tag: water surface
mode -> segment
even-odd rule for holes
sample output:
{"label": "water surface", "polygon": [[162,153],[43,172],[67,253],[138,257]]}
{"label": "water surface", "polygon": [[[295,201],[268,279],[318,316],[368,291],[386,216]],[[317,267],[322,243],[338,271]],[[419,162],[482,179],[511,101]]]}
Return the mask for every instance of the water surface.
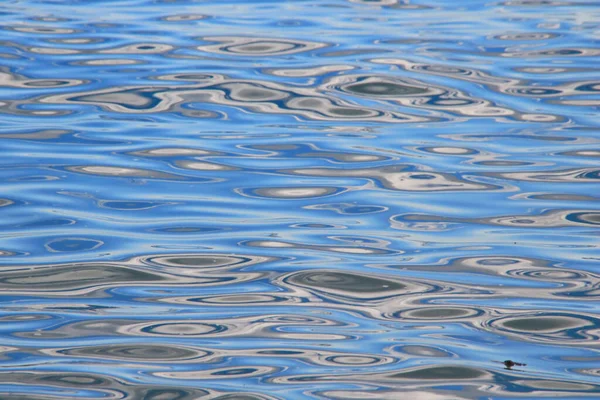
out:
{"label": "water surface", "polygon": [[[0,3],[0,208],[2,212],[0,250],[0,397],[4,399],[142,399],[146,400],[237,399],[466,399],[599,398],[600,274],[600,147],[598,109],[600,102],[600,6],[596,0],[447,1],[443,0],[205,1],[108,0],[82,1],[25,0]],[[528,365],[506,369],[505,359]]]}

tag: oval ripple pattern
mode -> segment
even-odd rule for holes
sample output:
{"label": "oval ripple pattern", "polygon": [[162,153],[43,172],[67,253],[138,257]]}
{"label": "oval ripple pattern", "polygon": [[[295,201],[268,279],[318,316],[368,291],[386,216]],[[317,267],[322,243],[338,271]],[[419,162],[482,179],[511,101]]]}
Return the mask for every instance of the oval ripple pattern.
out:
{"label": "oval ripple pattern", "polygon": [[153,400],[416,399],[447,400],[561,398],[600,398],[600,145],[599,2],[592,0],[509,0],[505,1],[393,0],[264,1],[124,0],[67,1],[23,0],[0,3],[0,211],[0,398],[11,400],[100,399]]}

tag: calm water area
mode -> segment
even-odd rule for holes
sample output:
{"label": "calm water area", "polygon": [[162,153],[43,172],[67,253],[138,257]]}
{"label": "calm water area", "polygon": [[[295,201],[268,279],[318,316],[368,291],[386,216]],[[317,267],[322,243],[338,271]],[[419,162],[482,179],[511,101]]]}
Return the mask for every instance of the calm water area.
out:
{"label": "calm water area", "polygon": [[0,3],[0,400],[104,399],[167,400],[409,399],[414,400],[534,399],[600,399],[600,0],[5,0]]}

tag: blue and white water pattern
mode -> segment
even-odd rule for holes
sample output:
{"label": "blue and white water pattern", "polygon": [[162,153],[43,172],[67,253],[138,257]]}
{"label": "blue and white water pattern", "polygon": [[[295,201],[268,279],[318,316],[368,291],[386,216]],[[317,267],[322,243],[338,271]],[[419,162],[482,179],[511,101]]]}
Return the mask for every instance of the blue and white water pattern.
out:
{"label": "blue and white water pattern", "polygon": [[5,0],[0,5],[0,400],[88,399],[169,400],[406,399],[423,400],[520,399],[600,399],[600,4],[599,0],[68,0]]}

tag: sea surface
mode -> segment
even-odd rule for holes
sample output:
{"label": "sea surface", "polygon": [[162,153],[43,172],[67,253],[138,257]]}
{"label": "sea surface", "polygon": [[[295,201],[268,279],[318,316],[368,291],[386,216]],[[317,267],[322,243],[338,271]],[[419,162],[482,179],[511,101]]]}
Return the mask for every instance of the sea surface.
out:
{"label": "sea surface", "polygon": [[250,0],[195,1],[191,0],[9,0],[0,2],[0,400],[97,399],[158,400],[391,399],[432,400],[510,399],[600,399],[600,2],[596,0]]}

